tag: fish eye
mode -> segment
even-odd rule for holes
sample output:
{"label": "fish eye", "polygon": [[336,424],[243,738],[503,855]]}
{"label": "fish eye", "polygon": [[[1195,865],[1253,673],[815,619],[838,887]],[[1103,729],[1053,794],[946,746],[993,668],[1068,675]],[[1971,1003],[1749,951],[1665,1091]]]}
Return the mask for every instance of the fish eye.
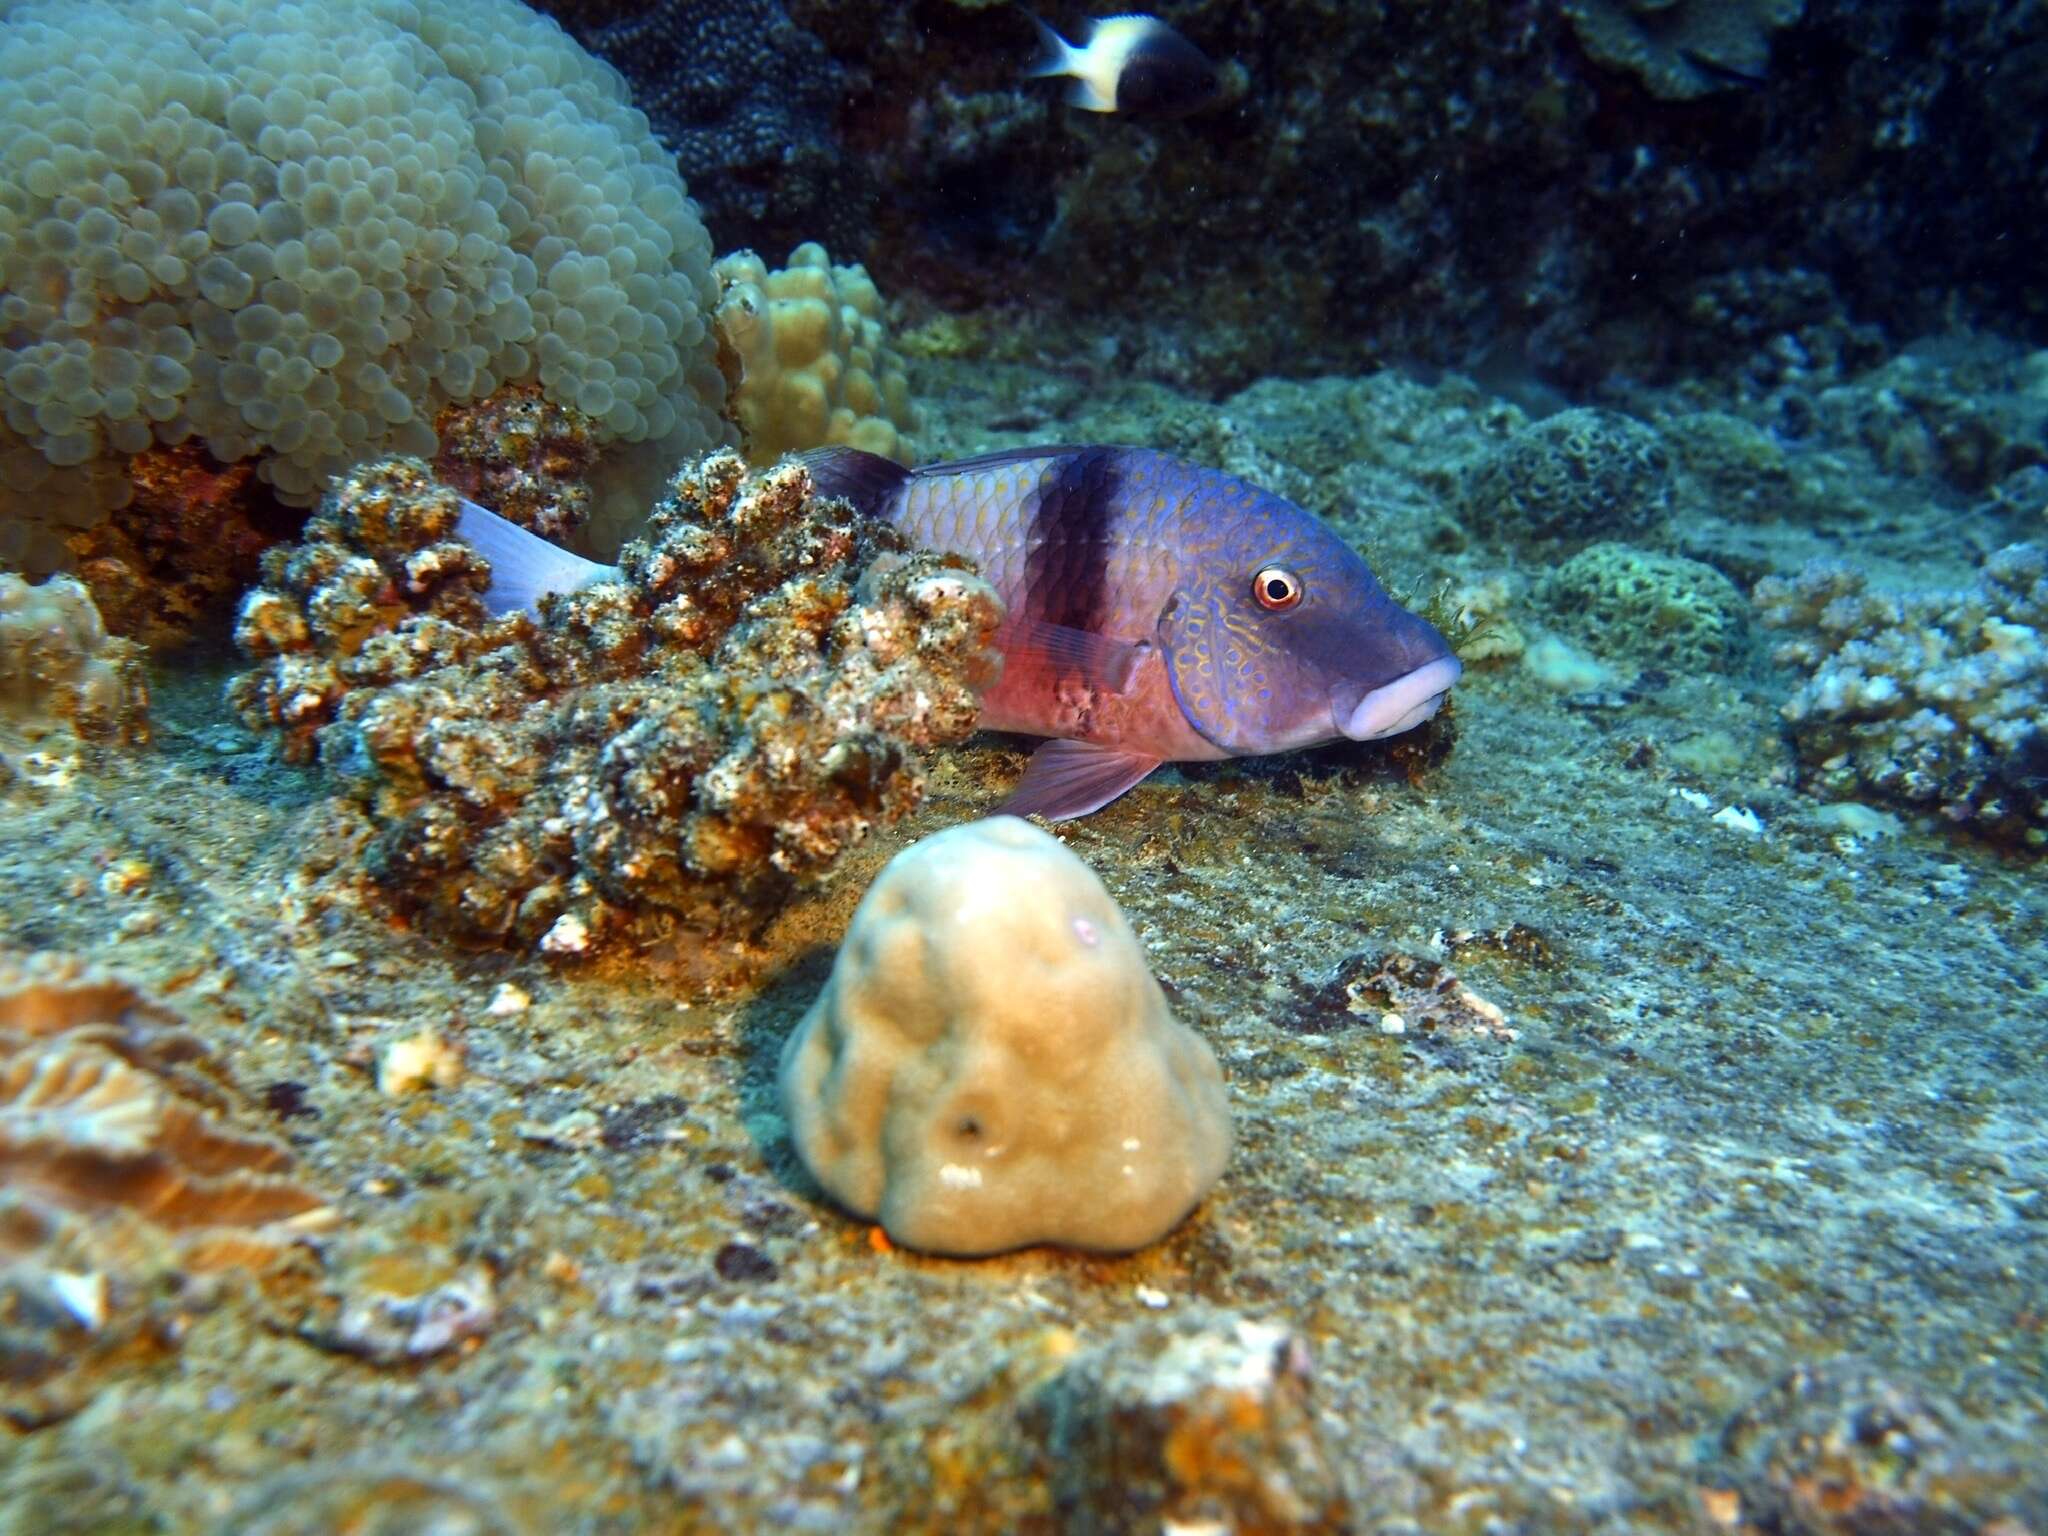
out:
{"label": "fish eye", "polygon": [[1303,585],[1295,574],[1281,566],[1267,566],[1257,572],[1252,583],[1253,594],[1262,607],[1274,611],[1284,611],[1297,605],[1303,597]]}

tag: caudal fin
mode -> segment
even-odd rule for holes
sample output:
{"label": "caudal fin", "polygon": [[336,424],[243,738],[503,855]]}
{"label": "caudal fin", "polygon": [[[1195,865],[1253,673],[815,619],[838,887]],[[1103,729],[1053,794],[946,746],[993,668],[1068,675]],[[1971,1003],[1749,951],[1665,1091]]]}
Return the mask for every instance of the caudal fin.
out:
{"label": "caudal fin", "polygon": [[1038,78],[1070,74],[1074,68],[1074,62],[1080,50],[1076,50],[1038,16],[1026,11],[1038,33],[1041,50],[1039,57],[1027,73],[1025,78]]}
{"label": "caudal fin", "polygon": [[455,532],[491,565],[491,581],[482,598],[486,608],[494,617],[522,609],[537,612],[540,599],[550,593],[572,591],[596,582],[618,578],[618,568],[575,555],[480,505],[463,498]]}

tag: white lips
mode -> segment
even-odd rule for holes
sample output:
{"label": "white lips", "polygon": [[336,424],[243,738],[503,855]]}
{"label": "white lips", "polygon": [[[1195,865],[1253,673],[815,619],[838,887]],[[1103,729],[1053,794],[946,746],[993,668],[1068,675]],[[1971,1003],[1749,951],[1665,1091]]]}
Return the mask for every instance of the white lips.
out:
{"label": "white lips", "polygon": [[1337,722],[1346,738],[1362,741],[1397,735],[1424,722],[1437,712],[1445,692],[1456,682],[1463,668],[1455,657],[1445,656],[1426,664],[1365,695],[1346,718]]}

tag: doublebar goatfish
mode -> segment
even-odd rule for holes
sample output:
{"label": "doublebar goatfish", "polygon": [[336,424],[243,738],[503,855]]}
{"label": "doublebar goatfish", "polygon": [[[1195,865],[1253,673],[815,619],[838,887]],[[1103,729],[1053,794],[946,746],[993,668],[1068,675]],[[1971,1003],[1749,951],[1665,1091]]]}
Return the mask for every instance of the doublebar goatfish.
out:
{"label": "doublebar goatfish", "polygon": [[[833,447],[801,455],[817,490],[887,520],[917,546],[973,558],[1007,607],[995,643],[1005,659],[999,681],[983,698],[983,727],[1053,738],[1036,750],[1005,811],[1062,820],[1085,815],[1115,799],[1166,761],[1217,760],[1399,734],[1433,717],[1462,668],[1441,633],[1395,601],[1361,558],[1308,511],[1235,477],[1145,449],[1088,446],[1013,450],[913,470],[860,450]],[[502,612],[616,573],[560,549],[468,502],[457,530],[494,564],[489,604]]]}

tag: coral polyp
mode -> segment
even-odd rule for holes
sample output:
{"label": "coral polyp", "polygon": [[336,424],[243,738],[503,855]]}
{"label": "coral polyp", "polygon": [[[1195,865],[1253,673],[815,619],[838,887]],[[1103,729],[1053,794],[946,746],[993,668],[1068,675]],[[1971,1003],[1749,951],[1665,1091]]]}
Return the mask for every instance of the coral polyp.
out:
{"label": "coral polyp", "polygon": [[894,531],[814,493],[808,471],[794,464],[750,477],[738,455],[720,452],[684,468],[621,560],[621,578],[546,599],[542,617],[486,614],[487,564],[452,535],[461,503],[416,460],[382,460],[342,480],[300,543],[268,554],[265,583],[245,599],[236,638],[258,665],[230,684],[230,700],[250,725],[275,732],[284,757],[334,769],[375,828],[367,856],[372,879],[398,911],[444,932],[582,957],[617,939],[649,940],[681,927],[716,932],[755,922],[866,835],[914,808],[924,791],[919,751],[965,738],[998,664],[989,646],[1002,612],[992,589],[958,559],[908,551]]}

